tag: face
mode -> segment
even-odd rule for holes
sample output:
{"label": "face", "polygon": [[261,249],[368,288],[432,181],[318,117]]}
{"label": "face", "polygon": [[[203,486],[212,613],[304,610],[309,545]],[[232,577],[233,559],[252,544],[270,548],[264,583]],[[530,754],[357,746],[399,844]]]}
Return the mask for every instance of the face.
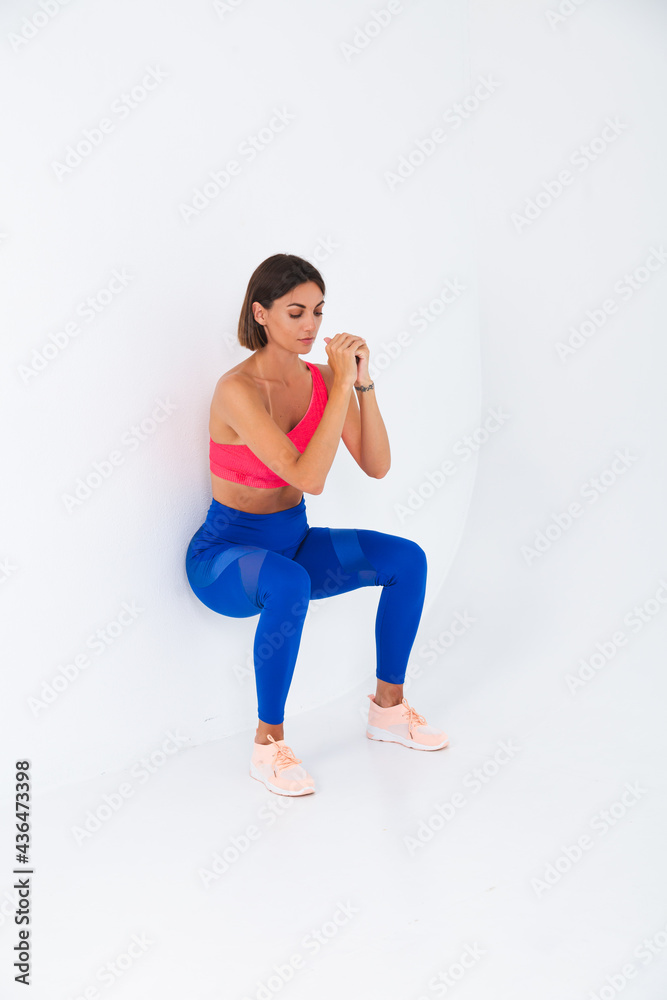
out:
{"label": "face", "polygon": [[321,323],[324,300],[319,286],[314,282],[309,281],[297,286],[284,296],[275,300],[269,309],[265,309],[258,303],[252,303],[256,320],[265,326],[269,342],[274,342],[279,346],[300,353],[312,347]]}

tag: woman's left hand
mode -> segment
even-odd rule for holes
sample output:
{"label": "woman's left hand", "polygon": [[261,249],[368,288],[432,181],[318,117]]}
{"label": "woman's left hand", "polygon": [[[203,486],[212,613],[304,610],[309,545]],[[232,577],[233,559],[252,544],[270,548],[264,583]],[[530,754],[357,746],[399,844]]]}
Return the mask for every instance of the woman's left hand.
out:
{"label": "woman's left hand", "polygon": [[[368,369],[370,352],[365,340],[363,340],[363,346],[355,348],[355,356],[357,364],[357,372],[356,383],[360,385],[367,385],[371,382]],[[324,342],[327,343],[332,339],[324,336]]]}

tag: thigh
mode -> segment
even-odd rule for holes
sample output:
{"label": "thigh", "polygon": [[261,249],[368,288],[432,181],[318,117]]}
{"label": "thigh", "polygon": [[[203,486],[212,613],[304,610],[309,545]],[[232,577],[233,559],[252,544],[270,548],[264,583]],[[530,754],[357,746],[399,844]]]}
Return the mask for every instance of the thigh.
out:
{"label": "thigh", "polygon": [[360,538],[365,533],[360,529],[317,527],[311,527],[292,558],[307,570],[311,580],[311,599],[318,599],[348,592],[362,587],[373,586],[379,583],[377,568],[368,558],[361,544]]}
{"label": "thigh", "polygon": [[189,549],[186,559],[186,574],[191,588],[200,601],[212,610],[231,617],[248,617],[258,614],[261,609],[255,602],[259,574],[268,550],[257,547],[228,544],[212,546],[201,552],[195,553],[194,549]]}
{"label": "thigh", "polygon": [[311,527],[292,559],[306,568],[311,578],[311,598],[317,599],[369,586],[383,586],[394,583],[399,576],[420,574],[425,575],[426,557],[424,551],[416,542],[403,536],[367,529]]}
{"label": "thigh", "polygon": [[190,550],[186,559],[186,572],[192,591],[207,607],[221,614],[233,617],[248,617],[261,613],[265,607],[278,612],[290,607],[292,614],[305,616],[310,596],[310,579],[307,572],[289,558],[272,550],[256,546],[227,544],[211,547],[197,554]]}

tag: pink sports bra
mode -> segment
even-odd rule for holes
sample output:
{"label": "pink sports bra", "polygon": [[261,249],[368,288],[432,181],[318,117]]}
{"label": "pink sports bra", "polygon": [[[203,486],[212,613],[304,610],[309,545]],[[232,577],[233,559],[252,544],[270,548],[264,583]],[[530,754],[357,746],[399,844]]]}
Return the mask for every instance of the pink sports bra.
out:
{"label": "pink sports bra", "polygon": [[[254,487],[267,488],[290,485],[265,465],[245,444],[224,444],[213,441],[210,437],[209,454],[211,471],[217,476],[226,480]],[[313,381],[313,387],[310,403],[305,415],[287,435],[301,453],[304,452],[320,420],[327,402],[328,395],[325,381],[318,367],[306,361]]]}

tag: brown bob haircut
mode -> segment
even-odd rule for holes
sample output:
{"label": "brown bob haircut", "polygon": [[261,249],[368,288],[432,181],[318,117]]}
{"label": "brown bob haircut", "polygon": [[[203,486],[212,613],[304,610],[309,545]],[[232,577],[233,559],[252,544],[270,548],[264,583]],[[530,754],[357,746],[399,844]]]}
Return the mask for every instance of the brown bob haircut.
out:
{"label": "brown bob haircut", "polygon": [[274,300],[282,297],[299,285],[309,281],[315,282],[325,296],[325,283],[320,273],[311,263],[297,256],[289,254],[275,254],[262,262],[253,273],[249,281],[242,307],[238,327],[238,341],[244,347],[252,351],[260,349],[268,343],[265,328],[255,320],[252,309],[252,302],[258,302],[266,309],[270,308]]}

